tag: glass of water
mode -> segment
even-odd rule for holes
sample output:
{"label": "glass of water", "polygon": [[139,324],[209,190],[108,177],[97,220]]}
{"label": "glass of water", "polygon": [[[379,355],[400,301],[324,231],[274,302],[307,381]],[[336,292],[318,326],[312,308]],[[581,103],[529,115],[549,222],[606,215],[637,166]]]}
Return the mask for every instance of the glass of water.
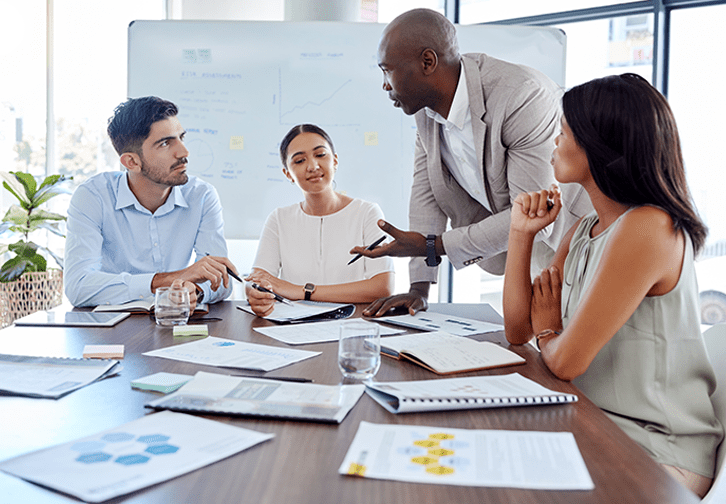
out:
{"label": "glass of water", "polygon": [[155,298],[155,316],[156,324],[160,326],[165,326],[182,325],[187,323],[190,313],[190,296],[187,287],[161,287],[156,289]]}
{"label": "glass of water", "polygon": [[380,329],[378,324],[358,319],[360,320],[343,321],[340,327],[340,333],[338,355],[338,362],[339,368],[344,377],[356,380],[371,380],[380,367]]}

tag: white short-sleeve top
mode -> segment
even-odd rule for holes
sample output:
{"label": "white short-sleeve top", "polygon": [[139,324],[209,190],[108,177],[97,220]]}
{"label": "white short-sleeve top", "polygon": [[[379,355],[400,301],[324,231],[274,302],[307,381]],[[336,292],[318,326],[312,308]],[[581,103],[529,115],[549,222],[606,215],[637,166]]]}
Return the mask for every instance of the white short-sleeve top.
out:
{"label": "white short-sleeve top", "polygon": [[312,216],[303,212],[300,203],[275,209],[268,217],[263,230],[253,266],[294,284],[302,285],[309,282],[319,285],[332,285],[368,279],[385,272],[394,272],[392,259],[388,257],[372,259],[363,257],[351,265],[346,265],[353,257],[349,252],[355,245],[366,246],[385,235],[376,222],[385,217],[377,204],[354,198],[350,203],[337,212],[324,216]]}

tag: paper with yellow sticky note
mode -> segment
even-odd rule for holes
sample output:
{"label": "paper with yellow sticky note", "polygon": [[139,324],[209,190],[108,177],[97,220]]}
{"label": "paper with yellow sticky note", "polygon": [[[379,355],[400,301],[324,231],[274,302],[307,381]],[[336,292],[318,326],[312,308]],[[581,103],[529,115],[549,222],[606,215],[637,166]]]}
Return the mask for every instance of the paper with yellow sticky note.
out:
{"label": "paper with yellow sticky note", "polygon": [[[369,478],[411,482],[471,486],[561,490],[592,490],[594,486],[572,432],[548,432],[461,429],[424,426],[375,424],[362,421],[339,470],[340,474]],[[547,461],[547,470],[542,470],[541,460]]]}

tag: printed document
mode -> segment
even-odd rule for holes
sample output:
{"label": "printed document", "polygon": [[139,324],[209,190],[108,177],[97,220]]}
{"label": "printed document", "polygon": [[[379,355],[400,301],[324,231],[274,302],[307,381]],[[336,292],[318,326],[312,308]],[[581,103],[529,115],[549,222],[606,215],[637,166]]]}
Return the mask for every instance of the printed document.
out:
{"label": "printed document", "polygon": [[460,336],[480,334],[491,332],[504,331],[504,325],[485,322],[449,315],[426,311],[421,311],[412,316],[409,314],[376,318],[377,321],[407,327],[428,331],[441,331]]}
{"label": "printed document", "polygon": [[88,502],[100,502],[138,490],[182,475],[233,455],[272,438],[274,434],[267,434],[181,413],[161,412],[148,415],[118,427],[67,443],[22,455],[0,463],[0,470],[12,475],[73,496]]}
{"label": "printed document", "polygon": [[239,416],[258,416],[340,423],[361,397],[364,391],[364,385],[322,385],[307,383],[299,383],[214,374],[199,371],[193,379],[176,392],[170,395],[148,403],[147,407],[197,413],[217,413]]}
{"label": "printed document", "polygon": [[225,367],[265,371],[265,372],[280,368],[321,354],[321,352],[316,352],[261,345],[209,336],[201,340],[168,347],[144,353],[143,355],[218,367]]}
{"label": "printed document", "polygon": [[0,355],[0,392],[9,395],[56,399],[93,382],[117,373],[121,367],[117,360],[104,360],[60,358],[8,355]]}
{"label": "printed document", "polygon": [[553,490],[592,490],[594,486],[572,432],[509,431],[501,430],[475,430],[403,425],[372,424],[363,420],[339,470],[340,474],[369,478],[422,483],[470,486],[519,488]]}
{"label": "printed document", "polygon": [[[319,343],[339,340],[340,326],[345,322],[342,320],[333,320],[331,321],[315,322],[303,324],[278,326],[259,327],[255,327],[254,330],[267,336],[290,345],[297,345]],[[405,330],[388,327],[380,324],[380,336],[386,336],[403,333]],[[367,322],[373,325],[374,322]]]}

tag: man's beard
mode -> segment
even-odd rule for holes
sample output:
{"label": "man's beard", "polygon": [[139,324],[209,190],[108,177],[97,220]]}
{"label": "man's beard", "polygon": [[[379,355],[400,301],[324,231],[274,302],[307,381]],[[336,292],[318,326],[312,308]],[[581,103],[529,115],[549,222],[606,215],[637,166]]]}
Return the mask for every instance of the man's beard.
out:
{"label": "man's beard", "polygon": [[187,158],[182,158],[172,165],[165,177],[159,174],[157,170],[150,169],[142,156],[140,171],[146,178],[155,183],[170,186],[168,187],[183,185],[188,181],[188,175],[184,172],[183,177],[173,178],[175,168],[189,163]]}

